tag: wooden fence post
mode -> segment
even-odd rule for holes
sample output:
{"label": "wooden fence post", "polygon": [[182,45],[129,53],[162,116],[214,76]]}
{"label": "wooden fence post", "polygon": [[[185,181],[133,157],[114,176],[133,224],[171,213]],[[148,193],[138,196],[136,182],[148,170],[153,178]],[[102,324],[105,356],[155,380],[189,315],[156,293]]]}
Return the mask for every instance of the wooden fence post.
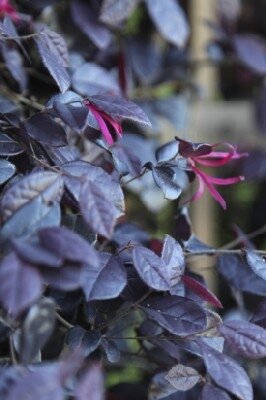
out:
{"label": "wooden fence post", "polygon": [[[203,20],[215,21],[215,8],[216,2],[213,0],[191,0],[190,16],[192,33],[191,34],[191,56],[197,60],[206,60],[206,45],[211,37],[211,33]],[[206,193],[200,201],[196,202],[191,205],[191,213],[194,231],[199,238],[204,242],[211,245],[216,245],[216,238],[215,225],[217,205],[208,192]],[[204,100],[208,100],[213,99],[217,91],[217,72],[215,68],[199,62],[198,66],[195,70],[195,80],[202,90]],[[198,123],[198,117],[201,112],[201,101],[194,107],[194,115],[192,115],[192,123],[190,127],[190,137],[192,141],[199,142],[203,141],[212,142],[211,138],[206,136],[199,128]],[[204,276],[208,283],[208,286],[215,291],[215,278],[210,268],[210,272],[205,272]],[[212,260],[207,258],[200,258],[200,268],[204,268],[209,266]],[[197,260],[197,266],[199,263]]]}

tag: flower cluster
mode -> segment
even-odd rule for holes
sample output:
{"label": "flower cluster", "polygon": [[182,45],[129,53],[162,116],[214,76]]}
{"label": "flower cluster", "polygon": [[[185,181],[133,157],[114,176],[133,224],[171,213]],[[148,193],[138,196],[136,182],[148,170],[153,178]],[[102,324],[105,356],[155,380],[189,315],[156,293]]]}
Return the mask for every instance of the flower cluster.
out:
{"label": "flower cluster", "polygon": [[[226,202],[214,186],[215,185],[231,185],[245,180],[243,176],[236,176],[228,178],[219,178],[211,176],[201,170],[198,166],[213,167],[220,167],[226,165],[232,160],[239,159],[248,155],[247,153],[238,153],[235,147],[228,143],[224,143],[211,145],[202,143],[196,144],[177,138],[179,145],[179,154],[187,159],[188,166],[195,174],[198,181],[198,188],[192,197],[191,201],[197,200],[201,198],[206,188],[210,192],[211,196],[221,205],[223,209],[226,209]],[[216,148],[222,145],[230,149],[227,151],[216,151]]]}
{"label": "flower cluster", "polygon": [[120,138],[122,135],[122,128],[121,124],[109,115],[95,106],[95,105],[88,101],[85,101],[84,103],[96,120],[98,124],[99,128],[108,144],[111,145],[114,143],[114,139],[111,132],[113,130]]}

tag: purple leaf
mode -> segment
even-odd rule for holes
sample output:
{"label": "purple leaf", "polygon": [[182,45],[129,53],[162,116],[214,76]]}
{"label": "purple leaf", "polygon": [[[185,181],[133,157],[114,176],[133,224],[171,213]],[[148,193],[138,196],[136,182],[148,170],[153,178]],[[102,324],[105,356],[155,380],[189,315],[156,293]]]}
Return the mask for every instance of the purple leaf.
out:
{"label": "purple leaf", "polygon": [[136,246],[133,251],[133,263],[140,276],[147,285],[152,288],[156,290],[171,290],[171,283],[168,269],[163,259],[159,257],[153,252],[147,248],[143,247]]}
{"label": "purple leaf", "polygon": [[164,36],[166,40],[179,47],[183,47],[186,43],[189,35],[189,29],[185,15],[183,10],[179,5],[177,1],[173,0],[164,0],[163,2],[160,0],[146,0],[148,11],[153,21],[160,33]]}
{"label": "purple leaf", "polygon": [[264,259],[251,250],[246,250],[246,256],[247,262],[251,269],[261,278],[265,281],[266,281],[266,263]]}
{"label": "purple leaf", "polygon": [[113,240],[117,243],[122,247],[129,242],[135,242],[139,244],[147,244],[149,240],[149,236],[147,232],[139,226],[133,223],[125,222],[122,223],[117,225],[114,233]]}
{"label": "purple leaf", "polygon": [[172,296],[168,295],[163,297],[155,297],[141,304],[141,306],[150,318],[154,320],[170,332],[180,336],[184,336],[197,333],[204,330],[207,325],[207,318],[205,310],[196,303],[190,299],[177,296]]}
{"label": "purple leaf", "polygon": [[266,329],[266,300],[264,300],[264,301],[260,303],[258,307],[256,308],[255,312],[252,317],[251,322],[262,327],[262,328]]}
{"label": "purple leaf", "polygon": [[212,146],[206,143],[195,143],[188,141],[183,140],[177,137],[174,139],[176,139],[179,145],[179,154],[184,157],[186,158],[191,157],[191,158],[196,157],[207,155],[212,152]]}
{"label": "purple leaf", "polygon": [[74,106],[79,107],[83,104],[83,98],[72,90],[68,90],[64,93],[59,93],[54,95],[50,98],[46,104],[46,109],[50,109],[54,107],[54,103],[57,102],[67,105],[69,104],[74,107]]}
{"label": "purple leaf", "polygon": [[55,304],[51,299],[45,298],[42,299],[36,304],[31,307],[25,319],[22,327],[20,345],[20,349],[19,356],[21,364],[28,364],[33,361],[37,354],[43,347],[47,342],[53,332],[55,323]]}
{"label": "purple leaf", "polygon": [[266,50],[265,45],[262,40],[258,37],[254,35],[243,34],[241,35],[235,35],[233,41],[235,48],[237,56],[243,64],[250,68],[257,73],[263,75],[266,73]]}
{"label": "purple leaf", "polygon": [[80,201],[81,193],[84,187],[87,182],[94,182],[100,189],[104,188],[108,196],[108,200],[115,206],[117,213],[117,217],[124,214],[124,198],[122,190],[118,182],[101,168],[93,165],[84,161],[74,161],[76,162],[71,162],[62,166],[62,169],[65,174],[63,177],[66,185],[69,190],[77,201]]}
{"label": "purple leaf", "polygon": [[18,45],[19,43],[20,45],[20,41],[18,38],[18,33],[13,23],[9,17],[7,16],[5,16],[3,22],[1,20],[0,25],[0,32],[10,38],[16,37],[15,38],[17,39],[14,39]]}
{"label": "purple leaf", "polygon": [[113,340],[102,338],[101,342],[101,346],[102,346],[106,354],[108,361],[112,363],[116,363],[119,362],[120,358],[120,352],[116,344]]}
{"label": "purple leaf", "polygon": [[15,237],[19,237],[23,235],[31,235],[39,229],[49,226],[57,226],[60,224],[61,212],[59,203],[45,204],[40,197],[38,197],[27,204],[12,215],[5,223],[2,228],[1,233],[4,237],[8,238]]}
{"label": "purple leaf", "polygon": [[21,377],[21,371],[19,366],[12,366],[14,367],[5,368],[1,368],[0,375],[0,398],[6,400],[9,392],[12,386],[16,384]]}
{"label": "purple leaf", "polygon": [[176,218],[176,225],[175,229],[178,240],[182,240],[180,241],[185,242],[190,238],[192,234],[190,216],[189,218],[188,208],[187,206],[183,206]]}
{"label": "purple leaf", "polygon": [[68,331],[66,338],[66,342],[68,346],[72,349],[80,348],[84,356],[86,357],[90,354],[97,349],[100,344],[101,340],[101,335],[99,332],[95,331],[87,331],[83,328],[80,326],[76,326],[74,327]]}
{"label": "purple leaf", "polygon": [[98,95],[90,96],[89,101],[93,104],[99,109],[109,115],[114,119],[120,122],[124,120],[128,120],[130,121],[148,126],[152,126],[147,116],[144,112],[138,105],[131,101],[126,100],[123,98],[118,96],[105,94],[106,95],[102,95]]}
{"label": "purple leaf", "polygon": [[200,400],[209,400],[213,399],[218,400],[231,400],[231,398],[226,392],[215,386],[209,383],[205,384],[207,385],[204,385],[201,395]]}
{"label": "purple leaf", "polygon": [[151,320],[147,319],[143,321],[139,328],[140,334],[144,336],[157,336],[163,333],[163,328],[155,322]]}
{"label": "purple leaf", "polygon": [[229,23],[235,23],[241,11],[242,6],[241,1],[242,0],[231,0],[227,1],[219,0],[218,3],[218,12],[221,17],[226,19]]}
{"label": "purple leaf", "polygon": [[245,357],[253,359],[261,358],[266,357],[266,330],[254,324],[244,321],[229,321],[220,325],[219,325],[218,329],[220,333],[233,348],[240,354]]}
{"label": "purple leaf", "polygon": [[24,122],[24,125],[29,136],[38,142],[46,144],[52,146],[64,146],[67,144],[67,140],[66,133],[62,126],[47,114],[41,113],[43,114],[37,114],[33,116]]}
{"label": "purple leaf", "polygon": [[37,27],[37,32],[39,32],[41,39],[42,42],[51,53],[57,58],[59,63],[64,67],[68,67],[69,65],[69,58],[67,46],[65,42],[65,41],[61,35],[49,29],[45,24],[37,23],[36,22],[35,27],[36,29]]}
{"label": "purple leaf", "polygon": [[[127,265],[127,284],[121,296],[126,300],[131,302],[135,302],[137,301],[148,292],[148,287],[144,282],[139,276],[136,270],[133,266],[134,265]],[[121,258],[122,256],[124,252],[122,252],[121,254]],[[131,261],[131,256],[130,259]]]}
{"label": "purple leaf", "polygon": [[253,392],[250,380],[247,374],[244,369],[237,364],[233,359],[217,351],[210,347],[198,342],[200,344],[202,351],[202,355],[208,372],[211,377],[215,383],[224,389],[235,395],[238,399],[243,400],[253,400]]}
{"label": "purple leaf", "polygon": [[187,275],[183,275],[182,277],[182,281],[185,285],[188,288],[197,295],[205,301],[209,303],[218,308],[223,308],[222,304],[221,303],[217,297],[206,287],[195,279]]}
{"label": "purple leaf", "polygon": [[102,67],[96,64],[87,62],[77,67],[72,77],[72,85],[75,90],[82,95],[87,96],[95,95],[99,93],[109,91],[114,93],[119,94],[120,91],[117,78],[113,71],[109,71]]}
{"label": "purple leaf", "polygon": [[3,259],[0,265],[0,282],[1,286],[0,297],[1,302],[6,311],[16,316],[26,309],[35,301],[40,297],[42,290],[42,284],[40,276],[37,270],[30,266],[22,262],[12,253]]}
{"label": "purple leaf", "polygon": [[[258,91],[258,93],[255,100],[255,121],[261,133],[266,134],[266,115],[265,111],[266,107],[266,87],[264,84]],[[257,160],[257,158],[256,153],[252,152],[254,157],[254,154]],[[257,171],[253,171],[253,167],[251,173],[253,173]],[[262,159],[264,162],[264,157]],[[265,170],[263,169],[262,173]]]}
{"label": "purple leaf", "polygon": [[[165,372],[160,372],[153,376],[152,380],[149,387],[148,399],[151,400],[167,400],[172,398],[174,399],[175,398],[170,395],[175,394],[176,394],[177,390],[165,379]],[[179,392],[178,397],[179,398],[180,397],[180,393]]]}
{"label": "purple leaf", "polygon": [[80,263],[87,263],[91,265],[97,266],[99,262],[98,254],[84,238],[76,233],[69,230],[63,227],[52,227],[50,228],[43,229],[38,232],[41,245],[45,247],[49,251],[56,255],[60,259],[68,260],[68,261]]}
{"label": "purple leaf", "polygon": [[112,36],[108,29],[100,22],[98,21],[98,17],[96,12],[92,9],[92,5],[89,5],[85,2],[81,0],[75,0],[71,2],[71,9],[73,20],[78,27],[85,35],[91,39],[91,40],[98,48],[103,49],[107,47],[111,43]]}
{"label": "purple leaf", "polygon": [[[152,171],[153,178],[155,183],[163,192],[165,198],[169,200],[173,200],[178,199],[182,192],[182,188],[180,186],[178,180],[176,183],[176,173],[171,167],[162,165],[163,166],[153,166],[153,164],[149,162],[144,165],[144,166]],[[179,172],[185,177],[185,173],[182,171]]]}
{"label": "purple leaf", "polygon": [[58,368],[56,364],[49,364],[44,366],[39,367],[33,370],[24,370],[24,372],[20,379],[13,385],[11,387],[6,400],[18,400],[16,399],[34,400],[38,399],[39,400],[65,400],[64,392],[57,374]]}
{"label": "purple leaf", "polygon": [[201,379],[201,375],[193,368],[185,366],[181,364],[178,364],[170,369],[165,377],[166,380],[176,389],[180,391],[185,391],[189,390],[195,386]]}
{"label": "purple leaf", "polygon": [[189,112],[188,107],[188,100],[185,94],[181,94],[177,95],[173,95],[165,97],[159,98],[154,102],[154,112],[159,114],[171,124],[174,128],[176,132],[182,132],[186,130],[188,126],[188,116]]}
{"label": "purple leaf", "polygon": [[120,24],[131,15],[134,10],[140,1],[141,0],[104,0],[102,4],[100,15],[100,20],[105,23],[114,27],[119,27]]}
{"label": "purple leaf", "polygon": [[231,285],[237,289],[249,293],[251,293],[262,296],[266,296],[266,282],[261,278],[244,262],[237,256],[231,255],[223,255],[219,257],[218,270],[227,281]]}
{"label": "purple leaf", "polygon": [[80,152],[76,145],[69,145],[68,146],[58,147],[50,147],[46,146],[46,150],[48,154],[51,159],[56,165],[60,166],[63,164],[74,161],[80,159]]}
{"label": "purple leaf", "polygon": [[21,49],[25,55],[25,56],[29,58],[27,53],[25,49],[21,43],[21,38],[20,40],[19,35],[15,26],[10,18],[6,15],[4,18],[3,22],[0,22],[0,32],[1,36],[2,34],[11,39],[15,41],[16,43]]}
{"label": "purple leaf", "polygon": [[65,353],[62,357],[60,361],[59,369],[58,373],[59,377],[59,381],[63,384],[66,382],[76,374],[82,365],[84,360],[84,354],[81,348],[79,347],[73,351]]}
{"label": "purple leaf", "polygon": [[96,267],[92,265],[86,265],[86,266],[83,272],[82,281],[82,287],[87,301],[96,300],[101,300],[114,298],[118,297],[124,288],[127,282],[127,277],[126,272],[119,258],[116,257],[107,253],[101,253],[100,261],[100,265]]}
{"label": "purple leaf", "polygon": [[51,207],[52,204],[60,200],[62,193],[62,180],[58,173],[44,171],[42,172],[36,172],[28,175],[18,181],[7,190],[1,200],[1,211],[3,220],[5,221],[11,217],[15,213],[19,211],[23,207],[37,199],[41,202]]}
{"label": "purple leaf", "polygon": [[96,182],[88,181],[84,187],[81,194],[80,202],[80,206],[81,212],[85,220],[94,233],[103,235],[107,238],[111,237],[113,232],[116,220],[119,215],[119,213],[108,197],[108,193],[106,193],[100,185]]}
{"label": "purple leaf", "polygon": [[120,144],[115,144],[112,148],[112,154],[128,168],[128,171],[132,176],[136,176],[140,174],[142,169],[142,163],[140,159],[134,150],[127,146],[124,146]]}
{"label": "purple leaf", "polygon": [[158,163],[165,162],[175,158],[178,154],[178,144],[176,141],[172,141],[163,145],[157,149],[155,155],[156,155],[156,159]]}
{"label": "purple leaf", "polygon": [[76,392],[76,400],[86,400],[88,399],[93,400],[104,400],[105,398],[104,391],[105,393],[104,386],[104,377],[101,365],[95,362],[91,364],[88,370],[81,378],[77,385]]}
{"label": "purple leaf", "polygon": [[60,267],[63,261],[61,257],[58,257],[58,255],[44,248],[37,243],[32,243],[23,239],[15,239],[13,238],[11,242],[14,249],[19,258],[21,258],[23,261],[42,266],[53,267]]}
{"label": "purple leaf", "polygon": [[42,275],[45,282],[47,284],[54,288],[64,291],[70,291],[78,289],[81,287],[83,268],[78,264],[72,265],[74,264],[69,264],[65,263],[63,267],[59,269],[53,268],[48,268],[42,269]]}
{"label": "purple leaf", "polygon": [[137,37],[127,42],[127,54],[129,57],[129,63],[132,68],[139,79],[144,85],[148,85],[154,83],[162,70],[162,63],[163,59],[162,55],[159,50],[152,41],[143,41],[141,36],[137,36]]}
{"label": "purple leaf", "polygon": [[15,165],[8,161],[3,159],[0,159],[0,185],[1,185],[7,181],[15,174],[16,170],[16,169]]}
{"label": "purple leaf", "polygon": [[10,73],[14,79],[15,79],[19,86],[21,92],[25,91],[27,89],[27,85],[28,81],[26,73],[23,66],[23,60],[21,55],[17,49],[8,46],[4,43],[3,45],[2,43],[2,53],[5,64]]}
{"label": "purple leaf", "polygon": [[75,130],[79,133],[83,130],[87,122],[88,113],[88,109],[84,106],[79,105],[81,106],[78,107],[73,105],[73,106],[69,104],[65,104],[57,100],[54,100],[53,105],[53,107],[57,114],[62,120],[63,122],[71,128]]}
{"label": "purple leaf", "polygon": [[39,53],[43,63],[55,81],[59,88],[61,92],[65,92],[70,85],[70,79],[67,71],[62,64],[62,60],[59,58],[47,47],[46,40],[40,36],[37,38],[35,38]]}
{"label": "purple leaf", "polygon": [[6,134],[0,133],[0,156],[12,156],[17,155],[23,152],[24,151],[22,147],[16,142],[8,136]]}
{"label": "purple leaf", "polygon": [[166,265],[172,286],[176,285],[180,281],[180,277],[184,274],[185,262],[182,248],[181,247],[178,242],[173,239],[170,235],[165,235],[162,253],[161,257],[164,261]]}

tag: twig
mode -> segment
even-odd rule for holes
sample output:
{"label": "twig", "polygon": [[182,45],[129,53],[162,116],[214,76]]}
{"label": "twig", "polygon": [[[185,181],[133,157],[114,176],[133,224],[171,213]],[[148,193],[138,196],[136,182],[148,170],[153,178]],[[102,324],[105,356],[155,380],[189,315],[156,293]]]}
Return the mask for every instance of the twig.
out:
{"label": "twig", "polygon": [[105,337],[108,339],[116,340],[114,339],[120,340],[118,339],[133,340],[147,340],[149,339],[168,340],[183,341],[185,338],[173,336],[163,336],[165,335],[157,336],[135,336],[115,336],[103,335],[103,337]]}
{"label": "twig", "polygon": [[48,164],[34,155],[35,154],[30,154],[30,156],[40,164],[46,168],[55,172],[58,173],[60,172],[58,168],[56,166],[52,166]]}
{"label": "twig", "polygon": [[139,175],[136,175],[136,176],[121,184],[122,187],[125,186],[135,180],[141,177],[149,171],[149,170],[145,168]]}
{"label": "twig", "polygon": [[[252,239],[262,234],[266,233],[266,225],[263,225],[263,226],[256,230],[250,233],[245,235],[247,239]],[[231,249],[241,243],[243,240],[242,238],[238,238],[234,240],[221,247],[220,249]]]}
{"label": "twig", "polygon": [[34,37],[36,37],[42,34],[41,32],[39,33],[34,33],[26,35],[18,36],[4,36],[2,33],[0,36],[0,40],[26,40],[30,39]]}
{"label": "twig", "polygon": [[60,323],[66,327],[66,328],[71,329],[75,326],[71,324],[62,317],[57,313],[56,312],[56,317],[58,320],[58,321],[62,322]]}
{"label": "twig", "polygon": [[[184,254],[184,255],[189,257],[198,256],[215,256],[221,254],[228,254],[239,255],[243,255],[243,250],[241,249],[229,249],[217,248],[219,249],[200,250],[202,251],[193,252],[189,252],[185,251]],[[251,250],[255,253],[264,256],[266,256],[266,250]]]}
{"label": "twig", "polygon": [[45,108],[42,104],[27,98],[24,96],[20,94],[14,94],[18,101],[20,101],[22,103],[26,104],[39,111],[43,111]]}
{"label": "twig", "polygon": [[9,338],[9,343],[10,349],[11,359],[13,364],[17,364],[18,363],[17,360],[15,353],[14,344],[13,346],[12,334]]}
{"label": "twig", "polygon": [[131,305],[126,311],[118,315],[112,320],[108,322],[108,323],[101,326],[101,329],[111,325],[121,319],[125,317],[129,314],[143,301],[152,293],[152,290],[150,290],[144,294],[139,300],[132,304]]}

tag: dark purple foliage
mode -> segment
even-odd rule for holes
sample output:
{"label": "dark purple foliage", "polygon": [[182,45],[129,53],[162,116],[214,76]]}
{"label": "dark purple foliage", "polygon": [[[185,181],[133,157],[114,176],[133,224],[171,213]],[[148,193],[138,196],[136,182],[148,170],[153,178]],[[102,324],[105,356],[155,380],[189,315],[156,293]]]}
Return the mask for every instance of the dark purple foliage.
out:
{"label": "dark purple foliage", "polygon": [[1,286],[0,301],[2,305],[10,314],[17,315],[28,308],[31,304],[39,298],[42,292],[42,283],[40,275],[36,269],[29,265],[21,261],[12,253],[11,253],[3,259],[0,265],[0,278]]}
{"label": "dark purple foliage", "polygon": [[[249,162],[241,159],[247,155],[229,143],[195,143],[190,140],[187,114],[191,98],[199,97],[201,88],[196,85],[193,73],[203,62],[224,64],[244,74],[254,93],[260,93],[257,115],[259,128],[264,132],[265,92],[262,80],[266,70],[265,44],[258,36],[238,30],[239,2],[220,2],[217,23],[207,23],[216,39],[208,46],[220,51],[221,58],[212,57],[210,51],[199,61],[189,49],[190,28],[188,22],[189,2],[174,0],[73,0],[69,2],[52,0],[0,1],[0,56],[1,60],[0,137],[0,399],[7,400],[136,400],[208,400],[251,399],[261,397],[263,366],[258,359],[266,357],[266,308],[265,304],[266,282],[265,253],[257,250],[253,237],[236,228],[237,240],[221,249],[211,247],[195,234],[189,215],[189,203],[200,198],[205,187],[222,206],[226,203],[213,185],[226,185],[241,182],[242,176],[229,177],[224,167],[220,179],[212,174],[212,167],[223,166],[235,158],[233,166],[244,169],[250,178],[254,170],[264,180],[262,145],[259,158],[254,153]],[[201,256],[210,255],[226,287],[219,300],[214,289],[209,289],[200,273],[204,266]],[[237,320],[223,318],[209,307],[223,308],[227,314],[230,292],[238,308]],[[196,179],[199,188],[193,193],[191,183]]]}
{"label": "dark purple foliage", "polygon": [[127,281],[126,272],[120,259],[114,256],[107,253],[102,253],[100,257],[100,261],[98,266],[88,264],[85,268],[83,274],[82,281],[82,285],[85,296],[87,301],[96,300],[101,300],[114,298],[119,296],[125,286]]}
{"label": "dark purple foliage", "polygon": [[220,325],[218,329],[220,333],[231,346],[236,349],[238,353],[246,357],[253,358],[262,358],[266,357],[266,330],[254,324],[244,321],[229,321],[225,323]]}
{"label": "dark purple foliage", "polygon": [[69,87],[70,83],[70,79],[67,71],[64,65],[66,63],[64,59],[62,63],[62,58],[58,56],[58,51],[54,52],[50,47],[49,42],[40,34],[36,40],[37,47],[41,58],[44,65],[46,67],[58,86],[61,92],[65,92]]}
{"label": "dark purple foliage", "polygon": [[170,42],[179,47],[183,47],[185,45],[189,35],[189,29],[184,12],[176,0],[165,0],[163,4],[160,0],[146,0],[147,7],[150,15],[157,28],[164,37]]}
{"label": "dark purple foliage", "polygon": [[190,299],[177,296],[172,296],[168,295],[163,297],[154,297],[141,304],[142,308],[150,318],[156,321],[167,330],[172,333],[181,336],[185,336],[203,331],[207,325],[207,318],[206,311],[196,303]]}
{"label": "dark purple foliage", "polygon": [[253,392],[251,384],[248,376],[244,369],[237,364],[234,360],[226,355],[219,352],[210,347],[205,345],[201,345],[203,359],[205,363],[207,370],[209,374],[213,380],[217,385],[235,395],[238,399],[243,400],[248,400],[253,399]]}
{"label": "dark purple foliage", "polygon": [[[236,51],[236,53],[242,63],[256,72],[256,73],[264,75],[266,71],[266,49],[264,44],[260,38],[253,35],[249,35],[236,35],[234,38],[234,44]],[[252,57],[249,55],[252,54]]]}
{"label": "dark purple foliage", "polygon": [[105,396],[104,391],[105,393],[104,386],[104,377],[102,369],[100,363],[98,362],[91,365],[88,371],[82,376],[80,381],[76,389],[76,396],[77,400],[85,400],[89,398],[92,400],[104,400]]}
{"label": "dark purple foliage", "polygon": [[67,144],[66,134],[62,126],[56,122],[49,115],[45,114],[38,114],[25,121],[24,126],[28,135],[33,139],[47,145],[54,146],[63,146]]}
{"label": "dark purple foliage", "polygon": [[171,286],[170,276],[168,272],[167,267],[163,259],[159,257],[154,253],[150,250],[144,247],[135,247],[133,254],[133,261],[134,265],[143,281],[150,287],[156,290],[170,290]]}
{"label": "dark purple foliage", "polygon": [[220,400],[230,400],[231,398],[226,392],[219,388],[209,383],[203,387],[203,389],[201,395],[200,400],[209,400],[213,398],[213,399]]}
{"label": "dark purple foliage", "polygon": [[95,45],[100,48],[105,48],[109,45],[112,38],[110,31],[98,20],[96,11],[84,1],[80,0],[73,0],[71,3],[71,9],[73,20],[79,29],[87,36],[88,36]]}

